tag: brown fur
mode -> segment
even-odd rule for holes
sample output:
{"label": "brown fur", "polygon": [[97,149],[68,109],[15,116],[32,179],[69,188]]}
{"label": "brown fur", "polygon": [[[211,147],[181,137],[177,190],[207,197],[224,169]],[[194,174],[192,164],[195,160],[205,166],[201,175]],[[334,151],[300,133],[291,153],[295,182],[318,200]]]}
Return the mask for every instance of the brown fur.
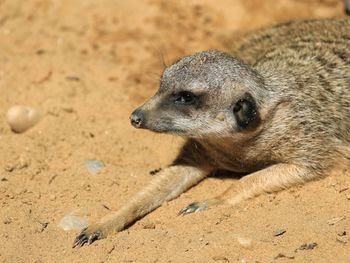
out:
{"label": "brown fur", "polygon": [[[194,203],[183,209],[180,213],[185,214],[204,209],[211,205],[222,203],[235,204],[240,201],[267,192],[278,191],[328,174],[336,168],[349,166],[350,150],[350,19],[291,22],[261,30],[249,36],[238,45],[233,53],[236,58],[222,52],[212,51],[201,52],[182,59],[166,69],[161,80],[161,86],[157,94],[132,114],[132,122],[137,127],[145,128],[158,132],[172,133],[189,138],[178,157],[170,167],[163,170],[150,184],[121,209],[108,215],[97,223],[88,227],[76,238],[74,246],[79,246],[104,237],[113,232],[118,232],[134,221],[160,206],[163,202],[176,197],[217,169],[223,169],[228,171],[250,173],[222,194],[209,200]],[[184,93],[184,89],[196,95]]]}

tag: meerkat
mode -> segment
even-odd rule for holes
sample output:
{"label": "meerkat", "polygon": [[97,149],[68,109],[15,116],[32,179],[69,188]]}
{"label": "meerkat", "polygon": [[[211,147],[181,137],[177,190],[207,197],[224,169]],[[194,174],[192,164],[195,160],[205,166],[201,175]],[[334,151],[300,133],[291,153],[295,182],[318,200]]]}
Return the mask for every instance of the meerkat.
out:
{"label": "meerkat", "polygon": [[183,58],[165,69],[160,80],[160,88],[153,97],[131,114],[131,122],[133,126],[156,132],[174,134],[187,139],[180,153],[171,166],[160,171],[148,185],[118,211],[112,212],[98,222],[87,227],[76,238],[73,246],[81,246],[103,238],[112,233],[121,231],[133,222],[160,206],[164,202],[173,199],[202,180],[209,174],[218,169],[236,173],[247,173],[220,195],[192,203],[180,211],[180,216],[203,210],[213,205],[224,204],[233,205],[266,192],[276,192],[315,179],[324,177],[336,168],[349,166],[350,162],[350,19],[344,19],[303,21],[289,22],[258,31],[245,38],[230,54],[219,51],[204,51]]}

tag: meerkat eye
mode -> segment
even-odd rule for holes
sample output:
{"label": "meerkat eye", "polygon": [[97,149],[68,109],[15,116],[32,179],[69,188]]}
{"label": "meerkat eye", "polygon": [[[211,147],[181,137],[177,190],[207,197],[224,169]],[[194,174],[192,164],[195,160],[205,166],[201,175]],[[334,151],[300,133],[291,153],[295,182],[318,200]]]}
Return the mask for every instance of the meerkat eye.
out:
{"label": "meerkat eye", "polygon": [[190,105],[194,104],[197,98],[198,97],[191,92],[187,91],[182,91],[175,94],[174,95],[174,100],[175,104]]}

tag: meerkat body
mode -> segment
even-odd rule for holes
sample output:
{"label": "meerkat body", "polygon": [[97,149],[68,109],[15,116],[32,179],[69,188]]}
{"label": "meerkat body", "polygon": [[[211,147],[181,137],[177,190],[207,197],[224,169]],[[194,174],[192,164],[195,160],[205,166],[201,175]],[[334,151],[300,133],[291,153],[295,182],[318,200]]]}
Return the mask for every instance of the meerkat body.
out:
{"label": "meerkat body", "polygon": [[219,51],[205,51],[184,58],[164,70],[159,90],[149,101],[133,112],[131,119],[133,125],[138,128],[145,128],[157,132],[177,134],[188,139],[180,154],[171,166],[161,171],[152,182],[119,210],[111,213],[96,223],[83,230],[74,243],[75,247],[106,237],[110,232],[118,232],[134,221],[160,206],[165,201],[173,199],[217,169],[223,169],[227,171],[249,173],[221,195],[201,202],[195,202],[181,210],[180,215],[202,210],[211,205],[223,203],[234,204],[242,200],[267,192],[276,191],[317,178],[325,176],[336,168],[349,166],[350,154],[350,19],[293,22],[280,25],[256,32],[242,41],[235,49],[232,56]]}

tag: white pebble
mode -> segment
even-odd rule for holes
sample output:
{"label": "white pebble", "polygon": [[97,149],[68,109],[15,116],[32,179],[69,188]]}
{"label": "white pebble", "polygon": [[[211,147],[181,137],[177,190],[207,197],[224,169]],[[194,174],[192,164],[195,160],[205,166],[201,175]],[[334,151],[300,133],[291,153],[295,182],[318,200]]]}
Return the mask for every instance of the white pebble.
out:
{"label": "white pebble", "polygon": [[60,221],[58,225],[61,228],[65,231],[76,230],[81,230],[86,227],[88,223],[87,220],[86,216],[80,216],[76,215],[81,213],[80,212],[79,210],[75,210],[65,215]]}
{"label": "white pebble", "polygon": [[13,131],[17,133],[21,133],[27,130],[32,127],[39,122],[42,116],[42,114],[34,108],[22,106],[13,106],[7,111],[6,118],[8,123]]}
{"label": "white pebble", "polygon": [[237,237],[237,240],[240,245],[245,248],[250,248],[252,245],[252,240],[250,239],[241,237]]}

